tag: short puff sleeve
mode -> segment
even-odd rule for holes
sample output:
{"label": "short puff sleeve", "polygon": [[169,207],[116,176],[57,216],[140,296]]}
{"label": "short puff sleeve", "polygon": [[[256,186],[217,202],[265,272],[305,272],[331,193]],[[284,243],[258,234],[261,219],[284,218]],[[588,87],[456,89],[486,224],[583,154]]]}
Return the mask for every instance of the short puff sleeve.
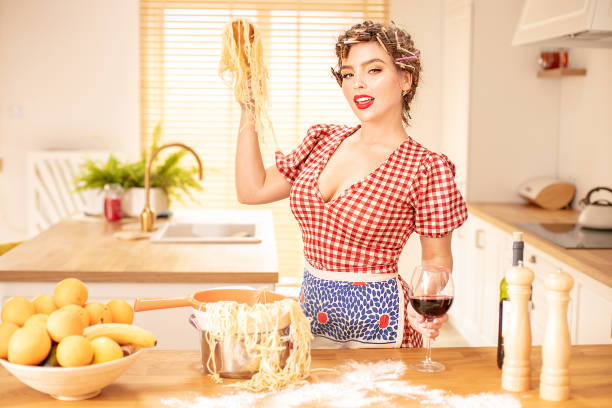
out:
{"label": "short puff sleeve", "polygon": [[275,164],[280,173],[291,183],[293,183],[297,177],[307,159],[319,141],[327,134],[328,126],[326,125],[313,125],[308,130],[306,135],[302,141],[293,151],[286,155],[279,151],[275,151]]}
{"label": "short puff sleeve", "polygon": [[431,153],[423,161],[416,180],[415,231],[420,235],[435,238],[439,238],[445,236],[463,224],[467,218],[467,209],[466,204],[454,181],[455,171],[455,165],[443,154]]}

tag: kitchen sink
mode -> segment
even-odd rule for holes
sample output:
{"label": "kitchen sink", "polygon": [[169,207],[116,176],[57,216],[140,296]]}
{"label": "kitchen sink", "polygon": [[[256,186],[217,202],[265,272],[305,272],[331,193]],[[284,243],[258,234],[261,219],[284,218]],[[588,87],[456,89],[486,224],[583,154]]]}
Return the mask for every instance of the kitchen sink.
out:
{"label": "kitchen sink", "polygon": [[150,241],[160,243],[258,243],[262,240],[255,235],[256,229],[254,223],[225,223],[203,222],[192,223],[172,222],[168,222],[152,235]]}

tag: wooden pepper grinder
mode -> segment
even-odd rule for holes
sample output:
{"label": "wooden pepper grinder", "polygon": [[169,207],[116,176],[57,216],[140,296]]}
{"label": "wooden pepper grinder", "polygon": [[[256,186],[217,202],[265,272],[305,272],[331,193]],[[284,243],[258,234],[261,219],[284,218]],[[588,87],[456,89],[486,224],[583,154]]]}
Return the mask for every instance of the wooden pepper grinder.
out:
{"label": "wooden pepper grinder", "polygon": [[533,271],[520,263],[506,271],[505,276],[510,304],[510,321],[504,337],[504,343],[505,353],[502,370],[502,386],[505,390],[517,392],[525,391],[530,389],[531,377],[530,359],[531,349],[531,334],[530,319],[528,309],[528,302],[531,295],[531,287],[534,277]]}
{"label": "wooden pepper grinder", "polygon": [[567,307],[570,299],[569,292],[572,288],[574,283],[573,279],[570,275],[560,271],[548,273],[545,285],[547,292],[548,315],[542,350],[542,370],[540,378],[540,399],[555,401],[568,400],[570,391],[569,380],[570,338],[567,316]]}

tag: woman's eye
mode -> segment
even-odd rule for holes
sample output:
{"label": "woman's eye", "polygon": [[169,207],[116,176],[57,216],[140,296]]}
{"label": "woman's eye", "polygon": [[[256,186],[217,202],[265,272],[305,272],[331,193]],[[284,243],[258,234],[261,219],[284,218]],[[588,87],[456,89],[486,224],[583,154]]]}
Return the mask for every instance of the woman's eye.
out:
{"label": "woman's eye", "polygon": [[382,69],[378,68],[373,68],[368,71],[371,73],[377,73],[382,71]]}
{"label": "woman's eye", "polygon": [[346,78],[352,77],[353,74],[351,73],[343,73],[345,74],[341,74],[341,75],[343,79],[348,79]]}

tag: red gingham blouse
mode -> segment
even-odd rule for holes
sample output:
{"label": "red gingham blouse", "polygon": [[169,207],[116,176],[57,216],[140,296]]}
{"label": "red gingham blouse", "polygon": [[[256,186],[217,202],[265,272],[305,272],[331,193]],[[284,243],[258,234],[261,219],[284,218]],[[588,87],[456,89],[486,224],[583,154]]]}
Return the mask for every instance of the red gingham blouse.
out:
{"label": "red gingham blouse", "polygon": [[[302,231],[305,258],[315,268],[337,272],[396,273],[398,258],[410,235],[415,231],[421,236],[434,237],[443,237],[461,225],[467,219],[467,208],[454,180],[455,168],[446,156],[432,152],[410,138],[402,143],[381,165],[368,175],[350,186],[329,202],[324,201],[318,187],[318,179],[321,171],[343,140],[355,132],[361,126],[325,125],[320,124],[310,127],[305,138],[297,148],[287,155],[276,151],[276,167],[292,185],[290,196],[291,209]],[[406,302],[405,282],[402,281]]]}

